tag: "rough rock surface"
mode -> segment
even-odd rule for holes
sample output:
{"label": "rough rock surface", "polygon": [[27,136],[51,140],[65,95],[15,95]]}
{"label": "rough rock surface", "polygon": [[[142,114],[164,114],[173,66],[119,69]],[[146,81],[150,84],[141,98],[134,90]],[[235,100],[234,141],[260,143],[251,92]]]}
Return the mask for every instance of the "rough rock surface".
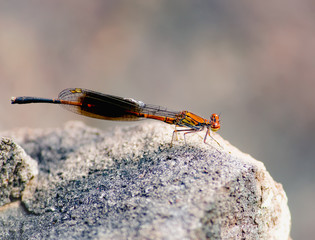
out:
{"label": "rough rock surface", "polygon": [[[181,138],[170,147],[173,126],[157,122],[148,122],[129,127],[117,128],[109,132],[103,132],[86,126],[79,122],[69,122],[62,129],[40,130],[21,129],[0,134],[11,138],[24,149],[27,154],[12,154],[11,160],[29,162],[29,156],[37,161],[39,174],[25,188],[21,180],[15,185],[21,189],[21,195],[16,195],[13,202],[3,205],[0,209],[0,239],[282,239],[288,239],[290,230],[290,216],[285,193],[280,185],[273,180],[262,163],[236,149],[217,134],[212,134],[221,146],[209,137],[208,144],[204,144],[199,134],[187,134],[187,145]],[[9,187],[2,180],[1,191],[10,193]],[[2,148],[1,156],[8,154],[13,148]],[[8,196],[1,194],[1,204],[8,203]],[[8,168],[5,161],[1,169]],[[31,168],[38,168],[35,162]]]}
{"label": "rough rock surface", "polygon": [[1,138],[0,141],[0,202],[0,206],[21,198],[21,194],[24,190],[29,181],[37,175],[38,171],[37,162],[29,157],[22,148],[17,145],[9,139]]}

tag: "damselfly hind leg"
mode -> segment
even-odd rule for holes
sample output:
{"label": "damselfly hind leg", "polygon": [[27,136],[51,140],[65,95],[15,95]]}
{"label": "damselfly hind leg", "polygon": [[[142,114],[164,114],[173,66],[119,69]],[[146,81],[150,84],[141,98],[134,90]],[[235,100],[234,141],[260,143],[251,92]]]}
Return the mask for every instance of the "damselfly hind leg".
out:
{"label": "damselfly hind leg", "polygon": [[185,129],[177,130],[175,127],[175,131],[174,129],[172,138],[171,147],[174,139],[174,135],[176,134],[176,140],[178,140],[178,136],[177,133],[180,132],[184,132],[184,140],[186,145],[187,143],[186,138],[186,134],[191,133],[199,132],[201,130],[189,129]]}
{"label": "damselfly hind leg", "polygon": [[173,131],[171,143],[171,148],[173,145],[174,135],[176,138],[176,142],[178,140],[178,136],[177,131],[179,130],[176,129],[177,125],[176,127],[175,125],[175,130]]}

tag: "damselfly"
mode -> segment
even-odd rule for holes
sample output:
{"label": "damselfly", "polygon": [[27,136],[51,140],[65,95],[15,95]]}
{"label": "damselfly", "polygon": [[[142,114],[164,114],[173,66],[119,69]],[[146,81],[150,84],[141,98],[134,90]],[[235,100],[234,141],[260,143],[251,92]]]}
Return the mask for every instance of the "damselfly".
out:
{"label": "damselfly", "polygon": [[[208,134],[210,137],[210,130],[215,132],[220,129],[220,122],[218,114],[212,114],[209,120],[202,118],[191,112],[187,111],[170,111],[163,107],[144,103],[141,101],[135,100],[131,98],[124,98],[106,94],[104,94],[89,90],[80,88],[70,88],[61,91],[57,99],[51,99],[32,97],[12,97],[11,102],[13,104],[42,103],[48,103],[59,104],[65,108],[75,113],[89,117],[107,120],[136,121],[145,118],[159,120],[169,124],[173,124],[176,126],[172,136],[172,143],[175,135],[178,132],[184,132],[185,143],[186,141],[185,134],[198,132],[207,129],[204,139],[205,144]],[[184,127],[185,129],[176,130],[176,127]]]}

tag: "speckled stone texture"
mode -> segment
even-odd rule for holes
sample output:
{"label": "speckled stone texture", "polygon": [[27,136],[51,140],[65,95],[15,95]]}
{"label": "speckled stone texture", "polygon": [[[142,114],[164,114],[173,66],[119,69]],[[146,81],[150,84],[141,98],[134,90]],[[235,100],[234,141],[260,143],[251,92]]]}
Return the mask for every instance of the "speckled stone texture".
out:
{"label": "speckled stone texture", "polygon": [[[280,239],[289,239],[290,225],[291,221],[285,193],[280,185],[272,179],[262,163],[241,152],[224,140],[217,134],[212,134],[219,144],[210,138],[205,145],[202,139],[204,133],[186,135],[187,145],[183,140],[181,134],[172,147],[170,145],[173,127],[159,122],[150,121],[127,127],[122,127],[106,132],[86,126],[79,122],[69,122],[63,128],[43,130],[21,129],[0,134],[10,138],[24,149],[27,154],[12,154],[11,161],[29,161],[30,157],[36,161],[33,165],[33,176],[26,187],[21,187],[21,194],[16,196],[12,201],[7,201],[8,197],[1,195],[0,222],[0,239]],[[14,150],[0,148],[3,154]],[[6,161],[1,168],[6,169]],[[7,187],[2,182],[1,189]]]}
{"label": "speckled stone texture", "polygon": [[11,202],[21,198],[21,194],[30,180],[37,176],[38,172],[37,162],[29,157],[21,147],[17,145],[9,139],[5,138],[0,138],[0,202],[0,206]]}

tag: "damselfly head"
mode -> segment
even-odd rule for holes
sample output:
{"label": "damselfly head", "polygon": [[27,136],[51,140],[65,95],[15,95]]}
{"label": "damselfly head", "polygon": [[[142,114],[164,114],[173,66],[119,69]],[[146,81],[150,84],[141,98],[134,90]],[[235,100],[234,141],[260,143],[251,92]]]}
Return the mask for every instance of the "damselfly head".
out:
{"label": "damselfly head", "polygon": [[215,132],[219,130],[220,128],[220,123],[219,116],[216,114],[212,114],[210,120],[210,124],[211,130]]}

